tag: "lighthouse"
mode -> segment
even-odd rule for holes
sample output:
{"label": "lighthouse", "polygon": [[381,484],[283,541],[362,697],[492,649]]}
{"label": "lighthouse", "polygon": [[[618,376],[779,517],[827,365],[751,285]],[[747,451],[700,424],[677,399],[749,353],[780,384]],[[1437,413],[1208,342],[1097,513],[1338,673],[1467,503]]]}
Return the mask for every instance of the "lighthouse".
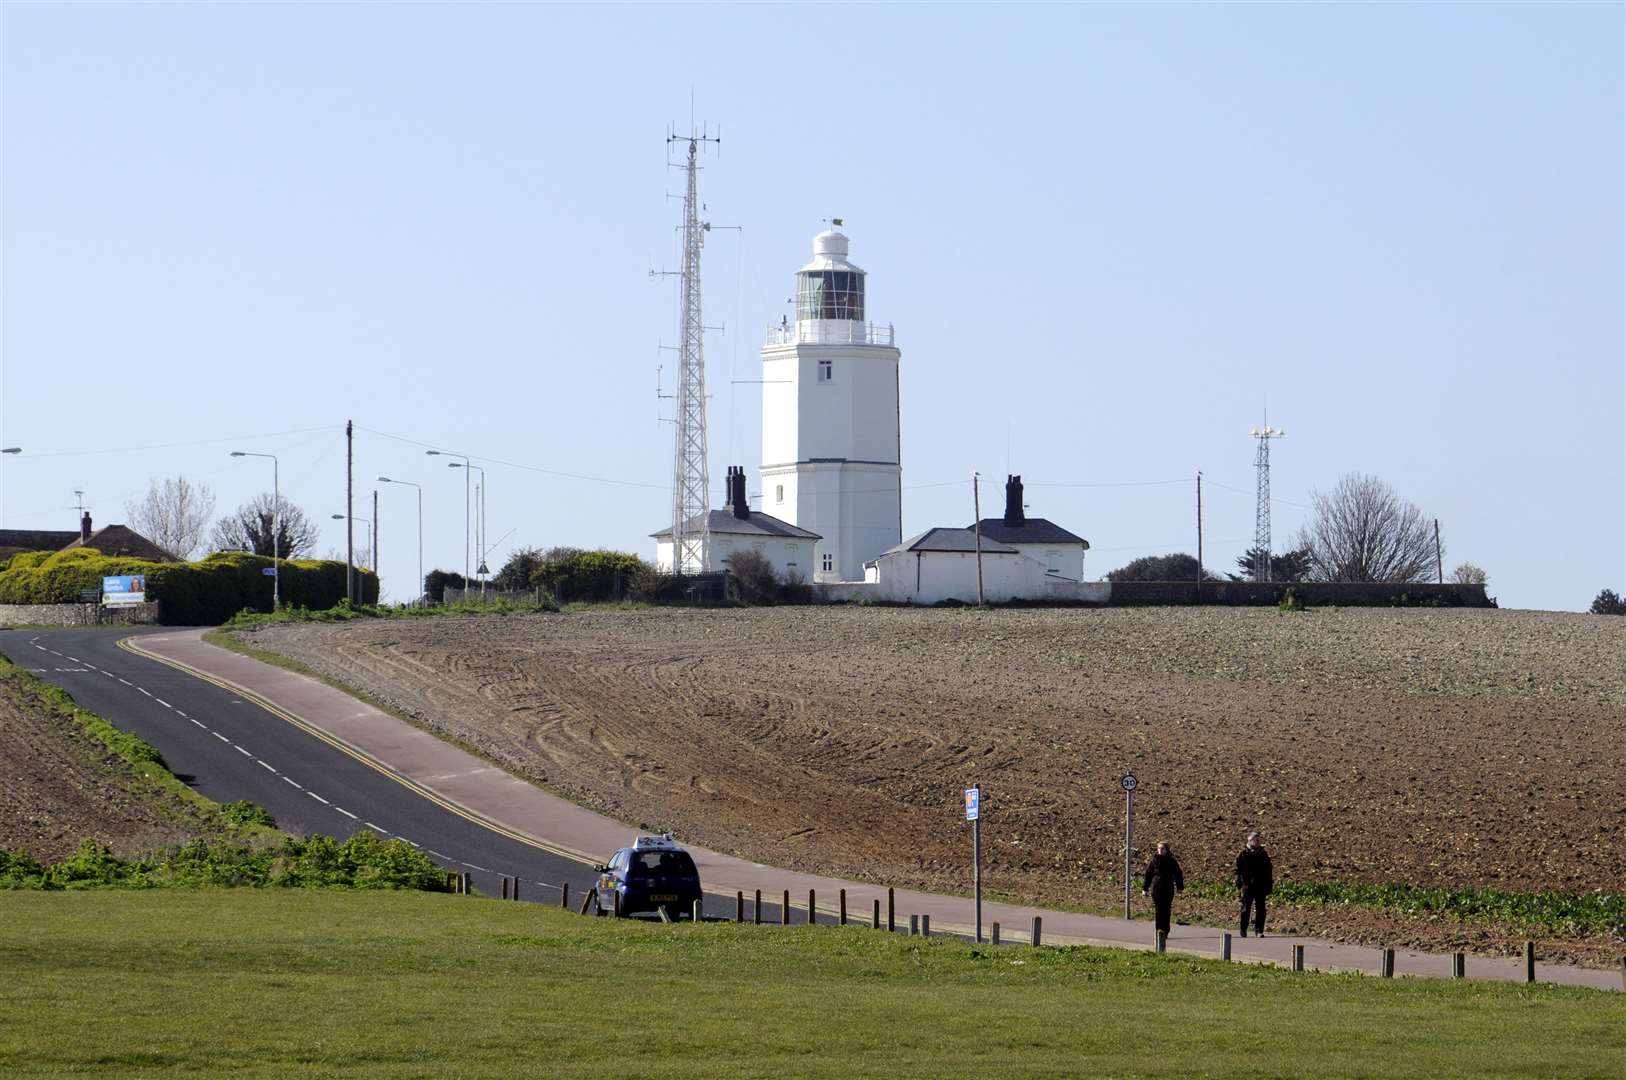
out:
{"label": "lighthouse", "polygon": [[891,327],[868,322],[866,273],[849,260],[849,237],[832,228],[813,237],[813,259],[796,273],[795,323],[787,318],[769,330],[762,352],[762,507],[766,512],[820,537],[814,553],[814,581],[863,581],[865,564],[902,541],[899,376],[900,353]]}

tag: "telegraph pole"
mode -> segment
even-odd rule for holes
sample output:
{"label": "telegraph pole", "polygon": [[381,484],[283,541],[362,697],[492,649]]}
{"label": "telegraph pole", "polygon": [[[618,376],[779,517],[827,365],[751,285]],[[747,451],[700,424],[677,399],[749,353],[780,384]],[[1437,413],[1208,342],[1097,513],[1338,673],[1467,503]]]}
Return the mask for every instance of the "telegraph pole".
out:
{"label": "telegraph pole", "polygon": [[354,564],[353,510],[353,421],[347,421],[346,428],[347,450],[346,481],[347,490],[346,513],[347,547],[347,566],[346,577],[347,599],[354,606],[356,599]]}
{"label": "telegraph pole", "polygon": [[985,605],[984,596],[981,535],[980,524],[980,473],[974,473],[973,477],[974,499],[974,528],[976,552],[977,582],[978,607]]}
{"label": "telegraph pole", "polygon": [[1196,475],[1197,548],[1197,578],[1199,599],[1204,578],[1203,561],[1203,529],[1202,506],[1202,474],[1200,469]]}
{"label": "telegraph pole", "polygon": [[1434,537],[1436,549],[1437,571],[1437,580],[1439,584],[1443,584],[1443,554],[1440,539],[1440,532],[1438,518],[1433,521],[1434,527]]}
{"label": "telegraph pole", "polygon": [[380,565],[378,547],[380,527],[379,522],[379,514],[378,491],[374,488],[373,495],[372,520],[372,563],[376,577],[378,574]]}

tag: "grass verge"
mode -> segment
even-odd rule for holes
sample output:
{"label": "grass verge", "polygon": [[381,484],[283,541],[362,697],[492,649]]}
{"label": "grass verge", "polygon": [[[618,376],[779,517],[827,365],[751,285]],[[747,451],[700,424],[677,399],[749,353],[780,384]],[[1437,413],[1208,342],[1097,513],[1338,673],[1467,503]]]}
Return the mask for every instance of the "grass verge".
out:
{"label": "grass verge", "polygon": [[1325,975],[1085,947],[1037,950],[911,939],[854,928],[632,925],[531,906],[419,893],[193,892],[0,894],[0,1016],[0,1074],[126,1074],[145,1069],[258,1077],[670,1076],[931,1078],[1048,1076],[1617,1077],[1626,1069],[1626,995],[1568,988]]}

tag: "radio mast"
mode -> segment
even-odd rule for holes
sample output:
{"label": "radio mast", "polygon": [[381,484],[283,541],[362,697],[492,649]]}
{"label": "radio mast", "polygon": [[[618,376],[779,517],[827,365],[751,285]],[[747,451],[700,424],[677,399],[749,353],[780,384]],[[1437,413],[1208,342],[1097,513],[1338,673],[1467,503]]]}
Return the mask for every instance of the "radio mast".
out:
{"label": "radio mast", "polygon": [[1254,581],[1268,582],[1272,579],[1271,562],[1272,529],[1271,520],[1270,476],[1270,439],[1282,437],[1286,432],[1282,429],[1272,429],[1268,424],[1264,427],[1250,430],[1250,437],[1257,439],[1256,464],[1257,479],[1256,506],[1255,562],[1253,574]]}
{"label": "radio mast", "polygon": [[709,510],[709,482],[701,279],[701,257],[704,235],[712,226],[699,220],[700,205],[697,195],[697,155],[703,144],[720,142],[720,138],[693,132],[688,136],[668,136],[668,144],[687,142],[686,185],[683,207],[683,266],[679,273],[681,294],[680,355],[676,401],[673,503],[673,571],[679,575],[704,572]]}

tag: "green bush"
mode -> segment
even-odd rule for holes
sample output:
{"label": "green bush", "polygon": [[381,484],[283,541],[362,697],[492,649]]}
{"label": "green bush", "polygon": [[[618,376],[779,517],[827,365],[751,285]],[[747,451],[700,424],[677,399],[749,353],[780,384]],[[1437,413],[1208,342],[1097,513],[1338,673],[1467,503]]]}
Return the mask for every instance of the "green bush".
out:
{"label": "green bush", "polygon": [[[132,558],[107,557],[93,549],[77,548],[51,553],[32,552],[15,555],[0,574],[0,603],[45,604],[78,602],[83,591],[100,592],[103,576],[145,574],[148,596],[162,602],[161,617],[168,624],[215,625],[243,609],[270,611],[274,581],[262,571],[272,566],[272,559],[243,552],[220,552],[193,563],[154,563]],[[325,560],[283,560],[280,564],[280,589],[283,603],[313,608],[330,608],[346,596],[344,564]],[[377,603],[378,579],[373,572],[357,568],[358,587],[362,603]]]}
{"label": "green bush", "polygon": [[220,806],[220,816],[237,827],[256,826],[271,829],[276,828],[276,822],[272,815],[262,807],[247,800],[237,800]]}
{"label": "green bush", "polygon": [[545,589],[560,602],[597,601],[620,598],[627,592],[633,581],[642,575],[647,565],[643,560],[629,553],[601,549],[595,550],[557,547],[547,550],[531,578],[531,584]]}

